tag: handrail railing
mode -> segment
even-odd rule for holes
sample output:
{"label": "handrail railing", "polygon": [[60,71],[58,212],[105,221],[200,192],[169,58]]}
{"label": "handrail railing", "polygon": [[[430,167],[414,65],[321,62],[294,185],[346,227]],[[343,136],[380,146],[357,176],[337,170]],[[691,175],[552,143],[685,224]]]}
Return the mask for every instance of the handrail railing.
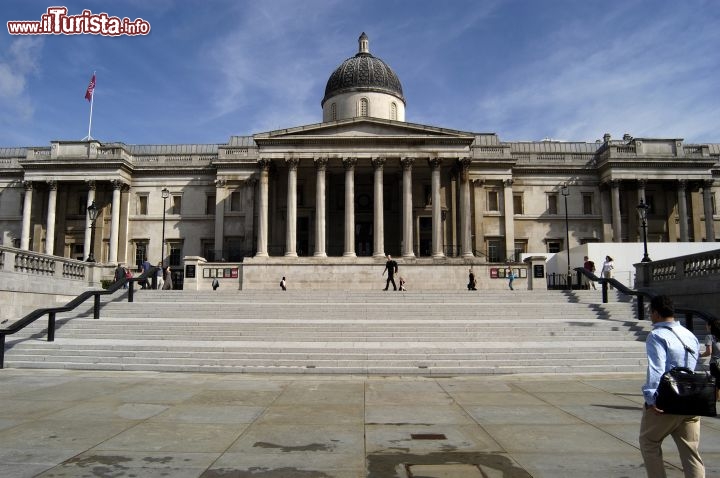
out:
{"label": "handrail railing", "polygon": [[[655,293],[650,289],[641,289],[637,290],[631,289],[615,279],[611,278],[601,278],[596,276],[582,267],[573,269],[577,272],[578,276],[583,275],[590,280],[600,283],[602,287],[602,303],[608,303],[608,285],[611,285],[617,289],[623,294],[637,297],[637,315],[639,320],[644,320],[645,311],[644,298],[651,299],[660,294]],[[711,326],[711,332],[718,338],[720,338],[720,319],[711,313],[688,307],[676,306],[675,313],[685,314],[686,322],[685,327],[692,331],[694,330],[692,320],[695,315]]]}
{"label": "handrail railing", "polygon": [[124,285],[129,283],[128,296],[128,302],[133,302],[133,285],[135,282],[146,281],[150,276],[154,281],[158,267],[150,267],[152,268],[137,277],[125,278],[115,282],[107,289],[86,291],[82,293],[63,306],[37,309],[5,328],[0,329],[0,369],[4,368],[5,339],[6,335],[11,335],[18,332],[42,317],[48,314],[47,342],[54,342],[55,334],[56,314],[59,312],[67,312],[73,310],[82,304],[90,297],[94,297],[93,314],[93,319],[100,319],[100,296],[114,293]]}

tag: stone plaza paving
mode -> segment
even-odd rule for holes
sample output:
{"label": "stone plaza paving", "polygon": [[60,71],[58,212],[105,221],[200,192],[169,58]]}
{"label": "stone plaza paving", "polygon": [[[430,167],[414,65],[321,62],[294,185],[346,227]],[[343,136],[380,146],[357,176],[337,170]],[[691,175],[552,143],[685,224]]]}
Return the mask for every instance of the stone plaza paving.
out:
{"label": "stone plaza paving", "polygon": [[[318,375],[265,375],[0,369],[0,478],[42,477],[301,478],[419,477],[430,478],[569,478],[646,477],[637,443],[642,401],[640,387],[644,378],[641,374],[468,376],[443,378]],[[720,418],[703,418],[701,448],[709,477],[720,476]],[[669,478],[682,477],[675,445],[669,438],[664,447]]]}

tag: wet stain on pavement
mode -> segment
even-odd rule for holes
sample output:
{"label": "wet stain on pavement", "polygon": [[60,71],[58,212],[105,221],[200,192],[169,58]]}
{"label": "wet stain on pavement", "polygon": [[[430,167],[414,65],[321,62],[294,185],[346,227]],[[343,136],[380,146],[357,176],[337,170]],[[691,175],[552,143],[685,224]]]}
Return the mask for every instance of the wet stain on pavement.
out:
{"label": "wet stain on pavement", "polygon": [[284,452],[318,451],[329,452],[333,451],[334,447],[328,444],[316,443],[306,444],[308,445],[292,446],[280,445],[271,443],[263,442],[255,442],[253,447],[273,449],[278,449]]}
{"label": "wet stain on pavement", "polygon": [[203,473],[199,478],[334,478],[333,476],[322,472],[310,470],[298,470],[297,468],[287,467],[272,469],[257,467],[252,467],[245,470],[229,469],[225,468],[219,469],[209,470]]}
{"label": "wet stain on pavement", "polygon": [[367,478],[389,478],[398,477],[397,470],[407,465],[426,465],[459,464],[477,465],[482,469],[492,470],[499,476],[506,478],[533,478],[529,473],[503,454],[474,452],[470,453],[457,453],[435,452],[427,454],[371,454],[367,456]]}

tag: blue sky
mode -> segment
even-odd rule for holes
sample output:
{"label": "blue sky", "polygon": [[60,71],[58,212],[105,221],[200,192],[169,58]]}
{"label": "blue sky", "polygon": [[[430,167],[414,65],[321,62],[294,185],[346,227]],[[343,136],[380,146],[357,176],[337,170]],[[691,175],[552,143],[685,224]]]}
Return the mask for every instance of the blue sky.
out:
{"label": "blue sky", "polygon": [[[636,137],[684,138],[689,143],[720,142],[720,2],[713,0],[449,0],[366,0],[361,2],[340,0],[157,0],[73,1],[3,0],[0,10],[4,27],[0,39],[0,147],[48,145],[51,140],[77,140],[87,135],[89,104],[83,97],[92,72],[97,71],[92,136],[98,140],[140,144],[226,143],[231,135],[245,135],[322,121],[321,102],[328,77],[345,59],[357,53],[357,38],[364,30],[370,38],[370,51],[394,68],[404,88],[407,121],[473,132],[495,132],[505,141],[552,139],[593,142],[607,132],[618,138],[627,132]],[[65,5],[71,15],[86,9],[116,17],[142,18],[152,25],[148,36],[124,37],[42,35],[21,37],[8,34],[6,21],[39,20],[48,6]]]}

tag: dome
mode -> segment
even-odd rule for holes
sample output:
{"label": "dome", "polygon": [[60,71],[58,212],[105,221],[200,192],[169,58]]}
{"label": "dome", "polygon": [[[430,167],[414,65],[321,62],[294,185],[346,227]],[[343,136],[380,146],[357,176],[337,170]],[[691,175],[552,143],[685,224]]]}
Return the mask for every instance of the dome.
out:
{"label": "dome", "polygon": [[331,75],[327,83],[324,97],[321,103],[322,106],[329,99],[340,94],[350,92],[374,92],[390,94],[405,103],[401,84],[396,74],[384,61],[370,54],[368,46],[368,36],[363,32],[359,39],[359,52],[354,56],[345,60]]}

